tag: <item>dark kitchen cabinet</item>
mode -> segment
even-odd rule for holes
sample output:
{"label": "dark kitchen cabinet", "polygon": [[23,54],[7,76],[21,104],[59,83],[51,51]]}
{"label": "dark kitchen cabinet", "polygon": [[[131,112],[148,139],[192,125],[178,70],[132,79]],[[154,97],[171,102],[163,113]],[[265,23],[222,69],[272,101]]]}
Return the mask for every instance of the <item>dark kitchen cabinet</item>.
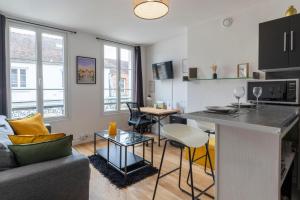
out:
{"label": "dark kitchen cabinet", "polygon": [[279,19],[267,22],[261,23],[259,26],[259,69],[267,71],[286,70],[292,67],[300,67],[300,51],[299,47],[300,37],[300,15],[293,15],[295,16],[286,17]]}
{"label": "dark kitchen cabinet", "polygon": [[292,17],[291,17],[290,36],[290,53],[289,61],[290,67],[299,67],[300,65],[300,15],[296,15]]}

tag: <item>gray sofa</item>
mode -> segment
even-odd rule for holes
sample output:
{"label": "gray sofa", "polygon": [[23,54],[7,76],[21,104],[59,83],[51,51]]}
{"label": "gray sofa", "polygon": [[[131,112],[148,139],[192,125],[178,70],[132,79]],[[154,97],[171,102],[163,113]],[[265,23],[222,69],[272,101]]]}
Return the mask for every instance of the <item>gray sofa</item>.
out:
{"label": "gray sofa", "polygon": [[90,170],[88,158],[80,154],[74,150],[72,155],[62,158],[50,161],[38,163],[20,167],[17,167],[12,153],[6,147],[11,143],[7,137],[12,131],[10,127],[6,122],[4,116],[0,116],[0,193],[0,199],[3,200],[89,200],[89,188]]}

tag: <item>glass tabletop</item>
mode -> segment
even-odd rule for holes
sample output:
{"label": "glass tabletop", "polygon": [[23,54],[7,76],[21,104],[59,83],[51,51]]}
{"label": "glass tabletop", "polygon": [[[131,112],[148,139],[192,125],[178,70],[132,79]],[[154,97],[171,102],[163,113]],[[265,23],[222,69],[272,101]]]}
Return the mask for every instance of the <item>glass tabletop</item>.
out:
{"label": "glass tabletop", "polygon": [[153,139],[153,138],[145,136],[144,136],[141,134],[135,132],[129,131],[118,130],[116,135],[109,135],[108,130],[101,131],[97,132],[95,132],[96,135],[102,138],[113,141],[121,145],[125,146],[129,146],[149,141]]}

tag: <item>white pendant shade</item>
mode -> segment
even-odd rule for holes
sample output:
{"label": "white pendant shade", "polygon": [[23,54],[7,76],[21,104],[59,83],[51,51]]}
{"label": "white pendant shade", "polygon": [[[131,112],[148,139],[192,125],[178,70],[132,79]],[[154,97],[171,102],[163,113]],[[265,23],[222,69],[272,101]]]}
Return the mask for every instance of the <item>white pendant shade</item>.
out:
{"label": "white pendant shade", "polygon": [[139,17],[143,19],[156,19],[160,18],[164,16],[168,13],[169,9],[169,0],[133,0],[134,8],[134,14]]}

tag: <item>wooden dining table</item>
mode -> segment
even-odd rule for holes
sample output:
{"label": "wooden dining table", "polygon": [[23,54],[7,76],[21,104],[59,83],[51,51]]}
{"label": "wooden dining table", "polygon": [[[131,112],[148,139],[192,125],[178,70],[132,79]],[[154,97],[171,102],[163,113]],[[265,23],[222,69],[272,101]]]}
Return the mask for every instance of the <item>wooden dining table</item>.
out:
{"label": "wooden dining table", "polygon": [[158,146],[160,146],[160,141],[164,139],[165,138],[161,138],[161,127],[162,125],[161,120],[162,120],[169,116],[173,114],[179,113],[181,111],[178,109],[162,109],[151,107],[141,107],[140,110],[141,112],[149,115],[156,120],[156,122],[158,125]]}

